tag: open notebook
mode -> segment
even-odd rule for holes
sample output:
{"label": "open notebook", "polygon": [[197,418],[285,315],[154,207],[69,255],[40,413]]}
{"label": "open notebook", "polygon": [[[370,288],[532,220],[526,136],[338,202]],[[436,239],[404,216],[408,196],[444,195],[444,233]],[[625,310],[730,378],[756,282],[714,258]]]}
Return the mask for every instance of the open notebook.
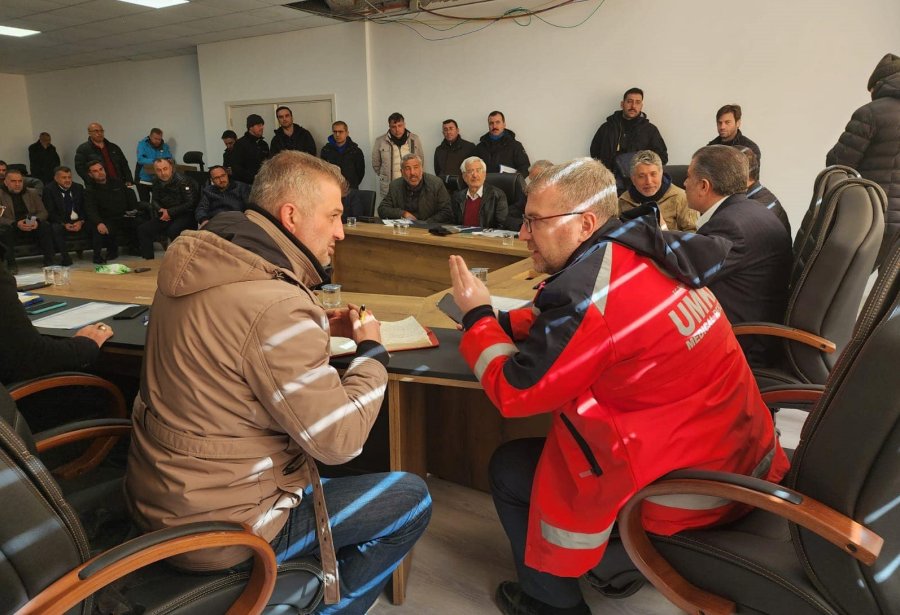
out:
{"label": "open notebook", "polygon": [[[439,343],[434,333],[420,324],[413,315],[402,320],[390,322],[381,322],[381,331],[382,343],[389,352],[436,347]],[[343,337],[332,337],[330,341],[331,356],[339,356],[353,354],[356,350],[356,345],[353,340]]]}

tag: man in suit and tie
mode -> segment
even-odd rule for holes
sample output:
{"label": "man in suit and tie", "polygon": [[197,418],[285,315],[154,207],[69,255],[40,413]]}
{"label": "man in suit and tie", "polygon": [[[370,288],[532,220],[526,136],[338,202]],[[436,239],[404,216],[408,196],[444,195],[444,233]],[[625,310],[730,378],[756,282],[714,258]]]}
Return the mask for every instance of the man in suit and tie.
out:
{"label": "man in suit and tie", "polygon": [[72,265],[72,261],[66,247],[66,237],[76,235],[86,238],[90,237],[89,227],[85,226],[86,220],[86,211],[84,205],[84,189],[81,184],[74,182],[71,169],[66,166],[59,166],[54,169],[53,176],[53,181],[46,185],[42,194],[43,203],[47,210],[52,229],[55,247],[62,257],[62,266]]}
{"label": "man in suit and tie", "polygon": [[[788,282],[792,259],[790,235],[774,213],[746,197],[749,168],[747,158],[735,148],[723,145],[713,145],[702,148],[694,153],[684,185],[689,207],[700,213],[698,234],[721,237],[731,240],[733,245],[721,271],[714,275],[709,287],[717,297],[731,324],[760,321],[780,323],[783,319],[788,297]],[[755,336],[742,336],[738,339],[752,368],[771,365],[773,349],[772,340],[759,339]]]}

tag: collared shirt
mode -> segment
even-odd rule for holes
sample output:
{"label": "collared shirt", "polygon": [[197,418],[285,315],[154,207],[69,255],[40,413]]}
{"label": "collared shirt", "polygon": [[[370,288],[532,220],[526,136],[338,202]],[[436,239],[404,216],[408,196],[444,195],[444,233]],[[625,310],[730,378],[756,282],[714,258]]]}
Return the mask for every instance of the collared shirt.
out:
{"label": "collared shirt", "polygon": [[722,202],[728,198],[728,195],[719,200],[714,204],[705,212],[701,214],[698,220],[697,225],[698,229],[708,222],[713,215],[722,203]]}
{"label": "collared shirt", "polygon": [[473,200],[477,198],[482,198],[483,194],[484,183],[479,188],[475,194],[475,196],[472,195],[470,190],[467,189],[467,200]]}

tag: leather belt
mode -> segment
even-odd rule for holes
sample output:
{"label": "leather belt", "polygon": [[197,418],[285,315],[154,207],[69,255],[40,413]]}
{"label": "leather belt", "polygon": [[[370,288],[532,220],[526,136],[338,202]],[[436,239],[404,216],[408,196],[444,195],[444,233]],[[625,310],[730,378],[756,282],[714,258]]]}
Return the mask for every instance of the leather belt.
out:
{"label": "leather belt", "polygon": [[340,594],[339,575],[335,548],[332,538],[330,522],[326,506],[322,484],[315,461],[306,454],[306,466],[310,485],[312,486],[312,494],[316,520],[316,529],[319,545],[324,581],[324,596],[323,600],[325,604],[337,604],[340,600]]}

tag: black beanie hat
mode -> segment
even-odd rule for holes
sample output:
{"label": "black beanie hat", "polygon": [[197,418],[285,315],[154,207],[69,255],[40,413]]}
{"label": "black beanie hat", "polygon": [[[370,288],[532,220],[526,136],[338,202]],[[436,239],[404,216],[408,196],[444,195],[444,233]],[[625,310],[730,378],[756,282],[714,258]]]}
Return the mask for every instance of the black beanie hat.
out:
{"label": "black beanie hat", "polygon": [[869,79],[867,86],[867,90],[872,90],[878,82],[895,73],[900,72],[900,57],[894,54],[888,53],[881,60],[877,65]]}
{"label": "black beanie hat", "polygon": [[265,123],[263,119],[260,115],[256,114],[251,114],[247,117],[246,124],[247,129],[251,128],[251,127],[256,125]]}

